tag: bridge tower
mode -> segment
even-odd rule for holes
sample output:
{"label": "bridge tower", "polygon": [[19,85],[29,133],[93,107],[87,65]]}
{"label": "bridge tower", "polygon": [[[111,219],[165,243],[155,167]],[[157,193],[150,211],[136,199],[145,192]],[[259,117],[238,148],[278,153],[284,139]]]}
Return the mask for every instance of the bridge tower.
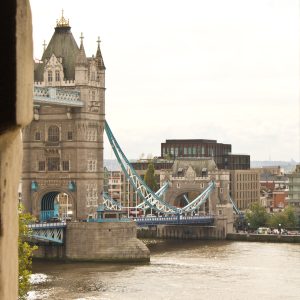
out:
{"label": "bridge tower", "polygon": [[68,21],[62,14],[61,18],[57,21],[54,33],[47,47],[45,45],[41,61],[35,62],[34,77],[34,118],[30,125],[23,130],[23,150],[22,200],[27,210],[42,220],[46,220],[53,216],[66,217],[79,220],[95,214],[98,204],[102,202],[103,178],[103,137],[105,114],[105,67],[100,48],[100,41],[98,37],[96,52],[92,57],[87,57],[85,52],[82,33],[79,48],[74,38]]}

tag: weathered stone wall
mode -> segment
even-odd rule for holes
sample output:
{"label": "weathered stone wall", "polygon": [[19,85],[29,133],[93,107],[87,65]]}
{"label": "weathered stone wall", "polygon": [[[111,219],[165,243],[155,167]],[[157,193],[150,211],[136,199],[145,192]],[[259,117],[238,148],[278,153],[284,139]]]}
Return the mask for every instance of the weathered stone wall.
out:
{"label": "weathered stone wall", "polygon": [[33,64],[31,11],[29,1],[25,0],[12,1],[10,0],[3,3],[7,9],[2,9],[0,13],[1,33],[2,39],[0,53],[0,64],[3,71],[0,75],[0,92],[1,106],[0,115],[1,119],[0,126],[0,299],[11,300],[16,300],[18,296],[18,217],[17,213],[18,195],[18,187],[21,173],[22,149],[20,128],[28,124],[32,118],[32,95],[33,73]]}
{"label": "weathered stone wall", "polygon": [[111,261],[150,261],[150,253],[147,247],[140,241],[136,237],[136,226],[134,222],[111,223],[113,222],[101,223],[76,222],[68,224],[66,232],[66,258],[73,260],[88,260]]}
{"label": "weathered stone wall", "polygon": [[159,226],[157,230],[157,237],[164,239],[192,239],[203,240],[214,239],[212,240],[219,239],[226,239],[226,232],[224,228],[220,228],[212,226],[208,226],[206,227],[202,226],[188,225],[166,225],[164,226]]}
{"label": "weathered stone wall", "polygon": [[116,262],[129,261],[133,262],[148,261],[150,260],[150,252],[143,242],[137,239],[137,229],[134,222],[112,223],[114,222],[104,223],[71,222],[67,224],[66,235],[66,240],[64,245],[57,245],[53,244],[45,245],[39,245],[39,249],[34,254],[35,258],[55,259],[64,260],[91,261],[105,261]]}

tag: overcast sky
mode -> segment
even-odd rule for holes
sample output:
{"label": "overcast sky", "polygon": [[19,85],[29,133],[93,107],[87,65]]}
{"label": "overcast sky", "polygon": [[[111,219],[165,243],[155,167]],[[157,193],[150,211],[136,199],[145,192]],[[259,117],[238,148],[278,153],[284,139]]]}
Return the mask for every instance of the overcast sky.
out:
{"label": "overcast sky", "polygon": [[[299,28],[299,0],[154,0],[150,1],[136,0],[91,0],[79,1],[69,0],[51,1],[31,0],[33,22],[34,58],[41,58],[44,40],[48,43],[53,35],[56,22],[64,8],[64,16],[70,20],[71,30],[78,44],[81,31],[84,36],[84,45],[87,56],[96,54],[97,39],[100,35],[102,53],[106,67],[106,118],[115,136],[129,159],[138,158],[143,154],[160,155],[160,144],[167,139],[215,139],[219,142],[232,144],[232,153],[251,154],[251,160],[299,160]],[[105,158],[115,158],[106,141],[105,146]]]}

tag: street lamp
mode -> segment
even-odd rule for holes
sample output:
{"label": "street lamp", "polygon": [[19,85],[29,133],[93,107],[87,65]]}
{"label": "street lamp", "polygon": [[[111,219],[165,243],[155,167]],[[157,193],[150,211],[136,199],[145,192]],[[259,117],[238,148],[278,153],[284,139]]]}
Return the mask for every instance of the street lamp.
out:
{"label": "street lamp", "polygon": [[279,224],[279,234],[281,234],[281,224]]}
{"label": "street lamp", "polygon": [[252,224],[248,223],[248,233],[250,229],[250,225]]}

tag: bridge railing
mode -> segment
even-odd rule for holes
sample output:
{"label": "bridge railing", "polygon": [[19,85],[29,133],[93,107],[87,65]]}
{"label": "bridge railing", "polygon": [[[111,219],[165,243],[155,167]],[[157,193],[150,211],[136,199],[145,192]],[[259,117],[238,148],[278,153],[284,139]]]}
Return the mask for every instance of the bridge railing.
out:
{"label": "bridge railing", "polygon": [[214,223],[215,217],[214,215],[196,216],[185,216],[179,215],[177,216],[155,217],[133,218],[133,219],[137,224],[138,226],[163,225],[173,225],[196,224],[211,225]]}
{"label": "bridge railing", "polygon": [[32,229],[49,228],[61,228],[66,227],[66,222],[54,222],[52,223],[33,223],[28,225],[28,227]]}

